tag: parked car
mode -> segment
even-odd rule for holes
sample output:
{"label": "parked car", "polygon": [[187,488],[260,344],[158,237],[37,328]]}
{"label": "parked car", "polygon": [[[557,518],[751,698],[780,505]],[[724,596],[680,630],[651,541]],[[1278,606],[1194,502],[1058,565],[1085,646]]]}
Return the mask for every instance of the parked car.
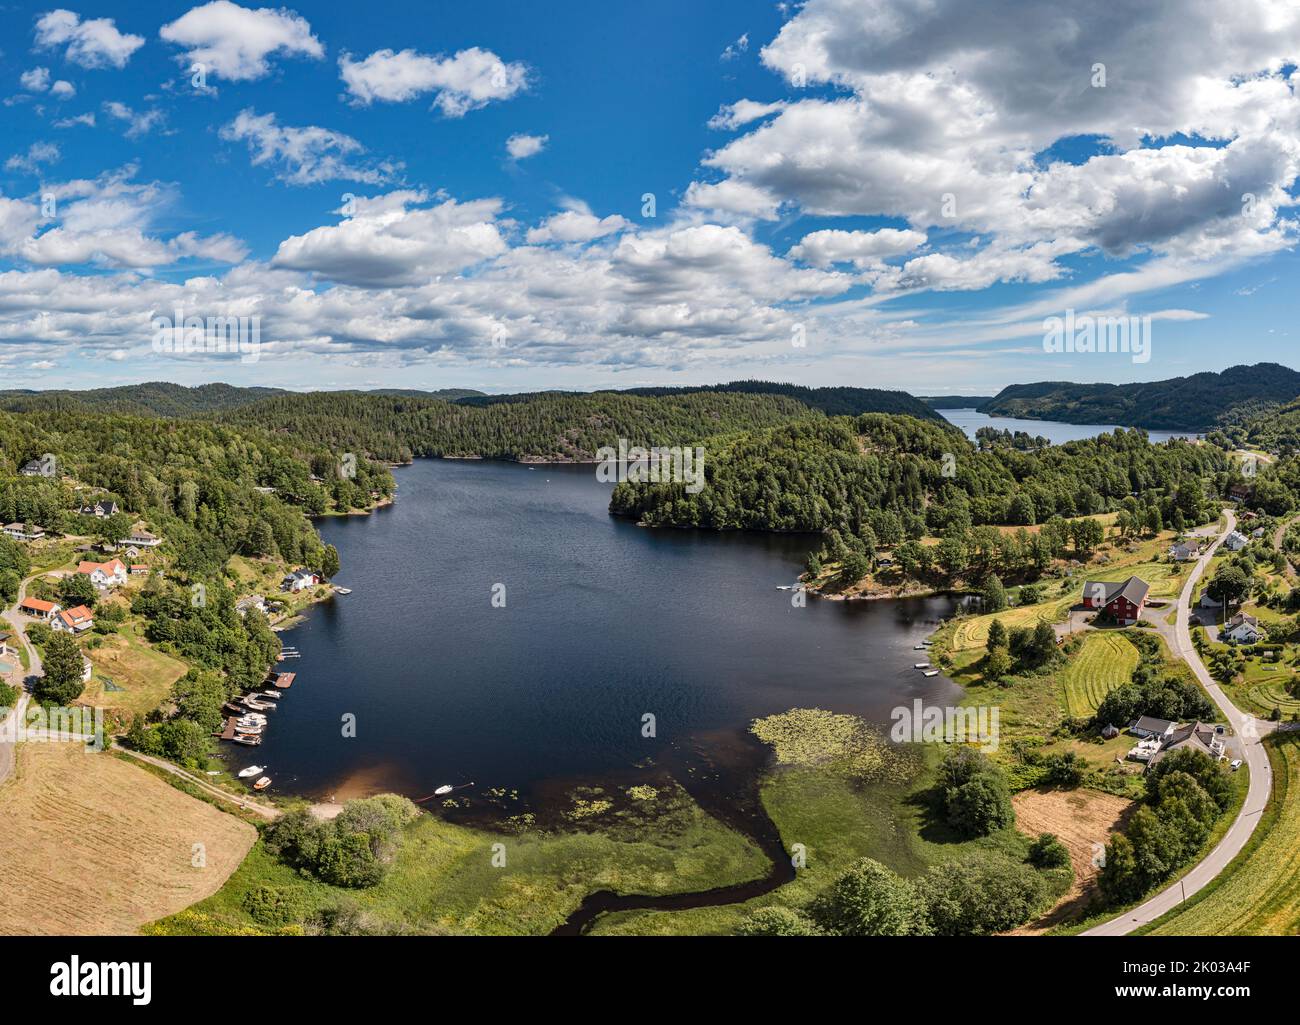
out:
{"label": "parked car", "polygon": [[1230,763],[1230,767],[1232,771],[1238,770],[1242,764],[1242,759],[1235,759]]}

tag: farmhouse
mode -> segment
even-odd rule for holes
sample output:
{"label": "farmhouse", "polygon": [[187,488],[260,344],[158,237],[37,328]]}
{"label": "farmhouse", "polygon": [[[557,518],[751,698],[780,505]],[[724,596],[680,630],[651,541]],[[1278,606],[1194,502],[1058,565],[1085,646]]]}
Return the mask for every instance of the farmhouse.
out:
{"label": "farmhouse", "polygon": [[117,558],[105,563],[100,563],[84,561],[78,565],[77,573],[88,576],[93,584],[101,590],[120,585],[126,582],[128,574],[126,566]]}
{"label": "farmhouse", "polygon": [[1193,539],[1189,539],[1170,547],[1169,554],[1174,561],[1183,562],[1192,561],[1199,557],[1200,551],[1199,542]]}
{"label": "farmhouse", "polygon": [[1244,548],[1249,544],[1249,540],[1239,532],[1235,530],[1226,535],[1223,543],[1225,548],[1231,551],[1238,551]]}
{"label": "farmhouse", "polygon": [[1085,583],[1083,591],[1083,604],[1085,608],[1103,610],[1122,625],[1130,625],[1138,620],[1144,607],[1150,586],[1138,577],[1132,576],[1123,582],[1103,581],[1090,581]]}
{"label": "farmhouse", "polygon": [[1266,633],[1259,623],[1258,618],[1239,612],[1225,623],[1220,633],[1220,639],[1241,644],[1254,644],[1266,637]]}
{"label": "farmhouse", "polygon": [[115,515],[120,511],[115,501],[105,499],[95,503],[83,506],[79,510],[79,514],[85,516],[92,516],[96,518],[106,518]]}
{"label": "farmhouse", "polygon": [[55,630],[78,634],[93,628],[93,615],[87,606],[79,606],[72,609],[60,612],[55,616],[51,624]]}
{"label": "farmhouse", "polygon": [[297,593],[317,585],[321,582],[319,575],[303,569],[298,569],[283,579],[282,584],[282,590]]}
{"label": "farmhouse", "polygon": [[18,607],[19,611],[29,616],[46,621],[51,620],[62,608],[55,603],[34,598],[28,597],[22,600]]}
{"label": "farmhouse", "polygon": [[1199,750],[1219,761],[1226,756],[1226,746],[1225,741],[1212,724],[1196,722],[1189,725],[1181,727],[1173,732],[1163,746],[1149,761],[1149,765],[1155,765],[1169,753],[1184,747],[1188,747]]}
{"label": "farmhouse", "polygon": [[5,535],[15,540],[30,542],[43,539],[46,535],[45,529],[36,525],[15,522],[4,526],[3,531]]}

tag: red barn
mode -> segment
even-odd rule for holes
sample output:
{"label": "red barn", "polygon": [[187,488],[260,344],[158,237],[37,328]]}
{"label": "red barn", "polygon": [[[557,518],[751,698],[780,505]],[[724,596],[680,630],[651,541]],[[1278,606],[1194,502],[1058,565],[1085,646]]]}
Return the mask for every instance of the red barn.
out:
{"label": "red barn", "polygon": [[1138,620],[1144,607],[1150,586],[1138,577],[1133,576],[1122,582],[1098,581],[1085,582],[1083,592],[1083,605],[1087,608],[1107,611],[1120,625],[1130,625]]}

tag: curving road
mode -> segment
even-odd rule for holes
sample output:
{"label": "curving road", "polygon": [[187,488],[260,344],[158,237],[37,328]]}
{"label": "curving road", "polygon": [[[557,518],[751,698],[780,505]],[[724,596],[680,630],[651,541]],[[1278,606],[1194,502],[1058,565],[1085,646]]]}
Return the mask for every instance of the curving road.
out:
{"label": "curving road", "polygon": [[1187,662],[1204,688],[1224,712],[1242,744],[1250,775],[1247,795],[1239,814],[1223,837],[1207,856],[1181,879],[1134,909],[1087,931],[1081,935],[1123,935],[1165,914],[1206,885],[1220,873],[1248,841],[1257,825],[1272,792],[1272,770],[1260,737],[1273,729],[1273,725],[1238,710],[1205,668],[1191,641],[1189,626],[1191,597],[1196,584],[1212,556],[1228,533],[1235,529],[1236,521],[1233,511],[1225,510],[1227,527],[1197,562],[1180,593],[1173,641],[1176,655]]}

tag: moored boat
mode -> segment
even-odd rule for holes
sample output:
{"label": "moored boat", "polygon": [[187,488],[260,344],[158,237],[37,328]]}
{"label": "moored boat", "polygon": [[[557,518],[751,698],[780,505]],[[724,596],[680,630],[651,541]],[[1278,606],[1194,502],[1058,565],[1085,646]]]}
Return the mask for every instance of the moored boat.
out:
{"label": "moored boat", "polygon": [[270,785],[272,781],[270,777],[263,776],[253,784],[253,788],[260,791],[263,790]]}
{"label": "moored boat", "polygon": [[265,767],[254,765],[241,770],[236,774],[240,778],[246,778],[260,775],[265,771]]}

